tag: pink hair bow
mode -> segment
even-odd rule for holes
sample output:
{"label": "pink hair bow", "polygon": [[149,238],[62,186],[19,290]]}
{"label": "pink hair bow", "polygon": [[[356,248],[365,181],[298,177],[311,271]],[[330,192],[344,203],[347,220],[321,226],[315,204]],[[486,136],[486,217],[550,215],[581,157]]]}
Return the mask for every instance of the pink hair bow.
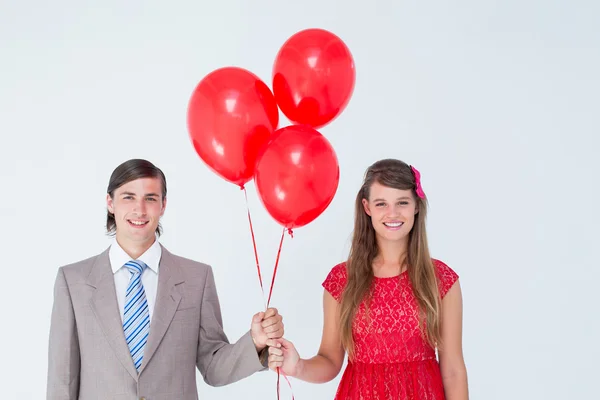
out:
{"label": "pink hair bow", "polygon": [[421,177],[420,173],[415,167],[411,166],[411,169],[415,178],[415,191],[419,198],[424,199],[425,197],[424,191],[423,191],[421,183]]}

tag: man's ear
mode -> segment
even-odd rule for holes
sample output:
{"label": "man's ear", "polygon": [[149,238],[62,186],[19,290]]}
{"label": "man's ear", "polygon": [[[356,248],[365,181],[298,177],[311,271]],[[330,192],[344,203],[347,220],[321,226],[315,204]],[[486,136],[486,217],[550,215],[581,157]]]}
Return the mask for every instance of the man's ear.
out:
{"label": "man's ear", "polygon": [[107,194],[106,200],[107,204],[107,208],[110,213],[114,214],[114,207],[113,200],[110,195],[111,194]]}
{"label": "man's ear", "polygon": [[162,209],[160,214],[161,218],[163,216],[166,209],[167,201],[167,200],[166,196],[163,200],[162,205]]}

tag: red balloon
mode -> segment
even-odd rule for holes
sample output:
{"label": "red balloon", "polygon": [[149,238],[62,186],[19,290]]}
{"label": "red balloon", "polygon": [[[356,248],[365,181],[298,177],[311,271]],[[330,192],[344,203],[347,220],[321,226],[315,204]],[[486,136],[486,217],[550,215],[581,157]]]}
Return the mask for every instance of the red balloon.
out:
{"label": "red balloon", "polygon": [[270,142],[259,157],[254,177],[258,194],[263,204],[271,216],[282,225],[289,229],[300,227],[310,223],[322,213],[330,204],[337,190],[339,181],[339,167],[337,157],[333,148],[326,138],[320,133],[310,127],[297,125],[285,127],[274,132]]}
{"label": "red balloon", "polygon": [[279,112],[272,93],[265,83],[252,73],[244,69],[235,67],[226,67],[210,72],[196,87],[189,102],[187,120],[189,134],[195,150],[202,160],[215,172],[229,182],[242,186],[253,177],[257,158],[261,149],[265,146],[278,124]]}
{"label": "red balloon", "polygon": [[307,29],[297,33],[287,40],[277,54],[273,69],[273,92],[278,105],[287,118],[295,123],[308,125],[317,128],[324,126],[338,116],[346,107],[352,95],[355,84],[355,68],[353,58],[347,46],[339,37],[328,31],[320,29]]}

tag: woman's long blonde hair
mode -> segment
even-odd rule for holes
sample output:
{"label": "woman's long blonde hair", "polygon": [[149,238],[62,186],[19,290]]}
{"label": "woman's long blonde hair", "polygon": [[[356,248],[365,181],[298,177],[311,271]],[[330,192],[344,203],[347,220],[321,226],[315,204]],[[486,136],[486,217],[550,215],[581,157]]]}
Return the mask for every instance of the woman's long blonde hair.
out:
{"label": "woman's long blonde hair", "polygon": [[388,187],[403,190],[413,190],[413,195],[417,203],[418,211],[415,217],[414,226],[409,234],[407,255],[405,261],[409,278],[420,309],[420,325],[424,338],[434,347],[440,345],[440,317],[441,301],[438,288],[436,271],[429,253],[425,223],[427,211],[427,202],[416,195],[416,182],[411,167],[402,161],[393,159],[385,159],[375,163],[367,169],[362,186],[357,194],[355,204],[355,219],[352,243],[347,263],[347,284],[342,294],[340,316],[341,341],[350,358],[354,357],[354,343],[352,335],[352,325],[359,305],[369,297],[374,275],[372,265],[378,253],[376,235],[369,215],[365,212],[362,199],[368,200],[371,186],[375,182]]}

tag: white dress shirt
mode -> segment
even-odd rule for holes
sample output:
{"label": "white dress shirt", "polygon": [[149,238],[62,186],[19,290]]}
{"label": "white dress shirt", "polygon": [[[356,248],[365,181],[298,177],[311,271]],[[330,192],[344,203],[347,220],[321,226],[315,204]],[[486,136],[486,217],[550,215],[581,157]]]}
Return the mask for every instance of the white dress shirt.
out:
{"label": "white dress shirt", "polygon": [[[148,305],[150,321],[152,318],[156,298],[158,282],[159,265],[162,253],[162,249],[157,239],[151,247],[137,259],[145,263],[148,267],[143,271],[141,279],[145,292]],[[109,259],[114,276],[117,300],[120,312],[121,318],[123,320],[126,291],[130,280],[131,274],[124,264],[133,259],[125,252],[115,239],[109,249]]]}

